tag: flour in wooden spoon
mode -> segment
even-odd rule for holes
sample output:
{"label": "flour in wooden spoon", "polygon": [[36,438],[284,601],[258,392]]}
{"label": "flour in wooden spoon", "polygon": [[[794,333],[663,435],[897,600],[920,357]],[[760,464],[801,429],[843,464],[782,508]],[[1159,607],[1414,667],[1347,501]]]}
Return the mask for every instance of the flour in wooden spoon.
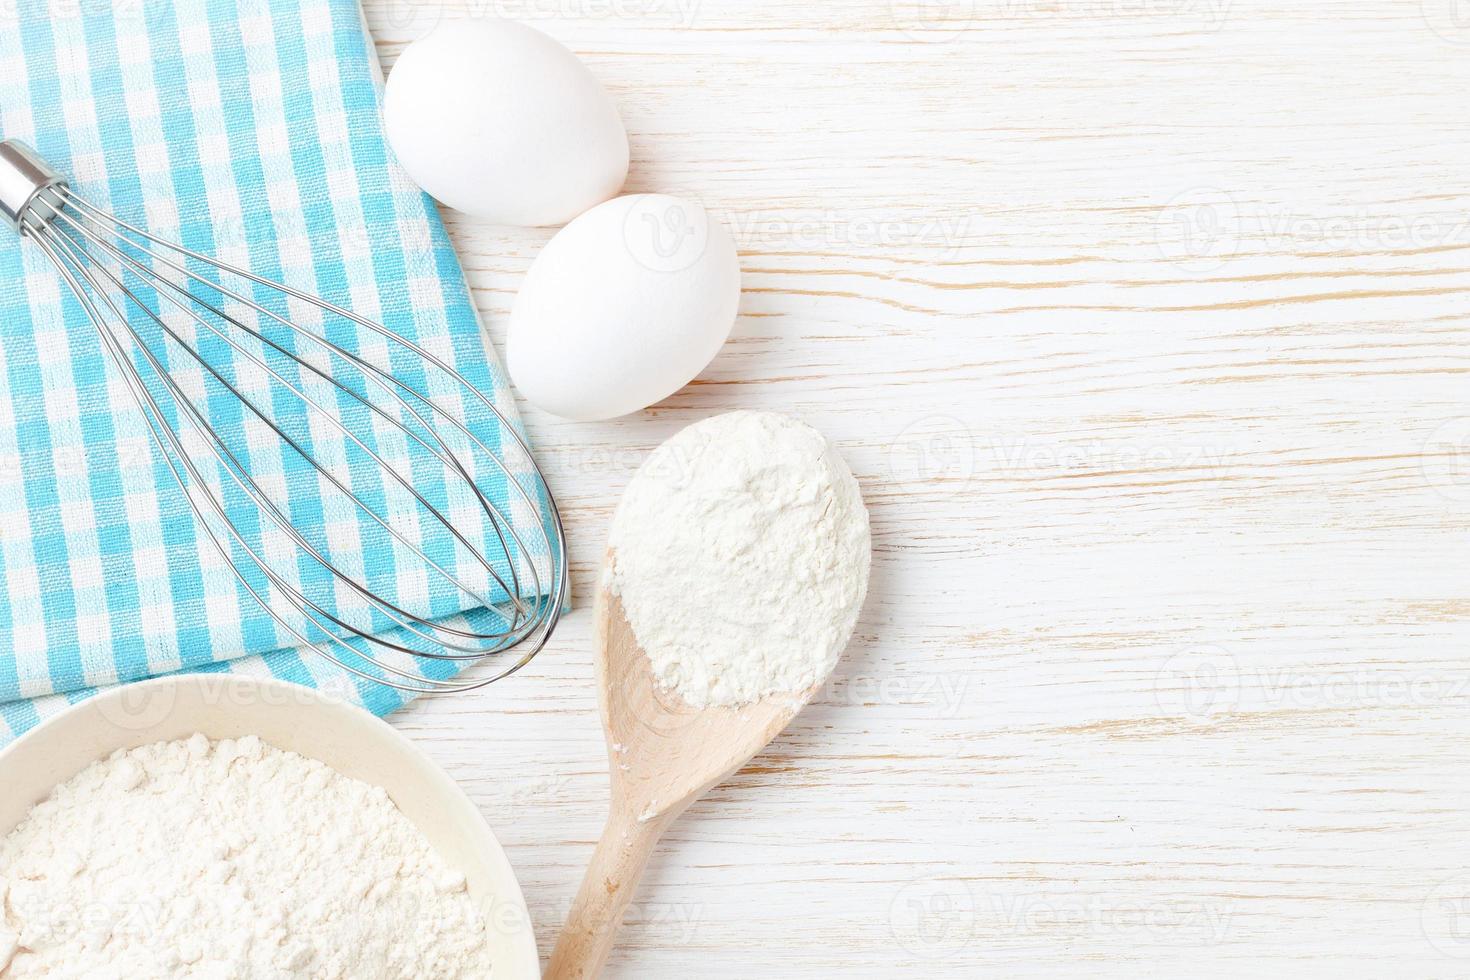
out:
{"label": "flour in wooden spoon", "polygon": [[819,432],[789,417],[769,412],[733,412],[693,424],[655,450],[631,481],[613,521],[609,575],[640,647],[648,654],[656,680],[694,707],[743,705],[770,695],[802,692],[824,681],[847,642],[866,591],[870,558],[869,520],[853,475]]}

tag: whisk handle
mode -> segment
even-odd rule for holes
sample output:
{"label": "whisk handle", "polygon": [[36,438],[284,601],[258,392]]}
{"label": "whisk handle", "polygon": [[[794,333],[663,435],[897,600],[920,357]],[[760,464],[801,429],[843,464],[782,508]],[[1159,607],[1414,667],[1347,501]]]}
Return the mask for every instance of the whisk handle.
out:
{"label": "whisk handle", "polygon": [[17,140],[0,140],[0,213],[14,230],[22,234],[29,230],[38,230],[51,222],[61,205],[60,191],[68,186],[66,179],[25,144]]}

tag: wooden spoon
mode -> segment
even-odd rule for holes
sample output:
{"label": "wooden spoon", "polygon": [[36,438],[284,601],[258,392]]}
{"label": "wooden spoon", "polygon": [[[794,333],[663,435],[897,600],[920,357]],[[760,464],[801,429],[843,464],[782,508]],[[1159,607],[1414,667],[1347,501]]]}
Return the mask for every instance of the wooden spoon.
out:
{"label": "wooden spoon", "polygon": [[637,643],[617,595],[610,592],[605,574],[595,613],[600,708],[609,749],[612,801],[608,820],[545,974],[551,980],[598,977],[609,955],[615,935],[654,846],[664,831],[689,805],[741,767],[772,740],[808,702],[820,684],[797,694],[779,694],[740,708],[717,706],[697,709],[656,685],[648,658]]}

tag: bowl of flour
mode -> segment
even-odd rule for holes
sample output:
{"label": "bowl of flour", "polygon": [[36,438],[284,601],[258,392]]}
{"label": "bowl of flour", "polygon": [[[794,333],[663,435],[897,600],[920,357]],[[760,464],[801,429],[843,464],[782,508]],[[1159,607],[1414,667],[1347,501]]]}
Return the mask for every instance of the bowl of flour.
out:
{"label": "bowl of flour", "polygon": [[216,675],[185,675],[108,690],[50,719],[0,753],[0,976],[8,980],[64,976],[294,978],[418,977],[466,980],[538,978],[539,965],[531,922],[511,866],[478,810],[448,776],[392,727],[359,709],[285,682]]}

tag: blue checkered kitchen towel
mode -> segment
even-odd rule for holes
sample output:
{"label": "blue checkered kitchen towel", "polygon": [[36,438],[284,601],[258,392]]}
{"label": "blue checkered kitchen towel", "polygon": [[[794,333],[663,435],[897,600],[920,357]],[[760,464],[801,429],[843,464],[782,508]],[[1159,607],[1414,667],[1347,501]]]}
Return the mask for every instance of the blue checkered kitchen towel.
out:
{"label": "blue checkered kitchen towel", "polygon": [[[25,141],[67,176],[82,197],[158,235],[239,263],[384,323],[451,363],[513,420],[516,412],[500,367],[486,349],[459,265],[433,207],[389,160],[380,128],[381,76],[355,0],[22,0],[0,14],[0,135]],[[87,318],[38,248],[0,228],[0,745],[102,686],[183,670],[219,670],[280,677],[344,694],[381,714],[398,707],[405,695],[351,676],[315,655],[282,648],[295,644],[240,586],[204,535],[146,433],[145,422]],[[364,516],[320,504],[331,557],[391,581],[394,565],[374,558],[382,548],[381,529],[360,527]],[[310,512],[316,477],[302,478],[303,461],[277,455],[250,461],[292,491],[292,513]],[[488,612],[445,606],[419,583],[405,577],[397,598],[412,611],[484,624]],[[466,405],[465,421],[494,448],[499,434],[492,415]],[[498,503],[507,500],[504,478],[477,472],[480,487]],[[400,378],[415,367],[394,362]]]}

